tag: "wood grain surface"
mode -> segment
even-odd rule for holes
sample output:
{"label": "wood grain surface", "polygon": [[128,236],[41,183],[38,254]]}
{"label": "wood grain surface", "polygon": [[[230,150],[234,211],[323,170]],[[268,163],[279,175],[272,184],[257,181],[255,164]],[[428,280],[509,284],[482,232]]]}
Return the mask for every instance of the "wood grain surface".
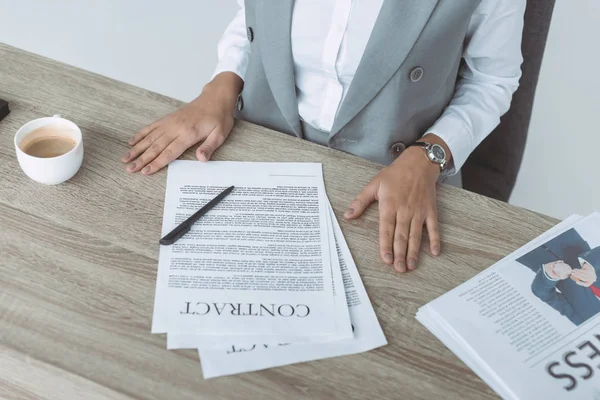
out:
{"label": "wood grain surface", "polygon": [[[126,174],[119,160],[127,148],[126,142],[138,129],[181,106],[181,102],[0,44],[0,98],[9,101],[12,112],[0,125],[0,399],[242,399],[323,398],[356,399],[473,399],[496,398],[494,393],[415,319],[416,309],[463,282],[551,227],[556,220],[445,185],[439,186],[439,208],[443,254],[437,259],[424,253],[418,270],[401,276],[378,261],[377,212],[374,206],[358,222],[346,223],[341,216],[347,204],[381,167],[356,157],[239,121],[226,145],[216,153],[216,160],[257,161],[310,161],[323,163],[327,192],[390,345],[367,353],[306,363],[228,377],[203,380],[196,351],[167,351],[164,335],[150,335],[166,176],[166,169],[150,177]],[[82,168],[74,178],[59,186],[44,186],[29,180],[19,168],[12,143],[16,130],[31,119],[58,114],[75,122],[83,130],[85,155]],[[192,150],[181,158],[194,159]]]}

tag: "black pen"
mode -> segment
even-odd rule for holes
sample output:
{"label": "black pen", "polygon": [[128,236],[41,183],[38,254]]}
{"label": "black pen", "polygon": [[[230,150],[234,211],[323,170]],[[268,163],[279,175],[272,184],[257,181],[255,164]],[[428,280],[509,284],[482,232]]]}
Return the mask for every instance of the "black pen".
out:
{"label": "black pen", "polygon": [[162,245],[170,245],[174,243],[183,236],[190,231],[191,227],[196,221],[217,204],[233,190],[235,186],[231,186],[222,192],[183,222],[160,240],[159,243]]}

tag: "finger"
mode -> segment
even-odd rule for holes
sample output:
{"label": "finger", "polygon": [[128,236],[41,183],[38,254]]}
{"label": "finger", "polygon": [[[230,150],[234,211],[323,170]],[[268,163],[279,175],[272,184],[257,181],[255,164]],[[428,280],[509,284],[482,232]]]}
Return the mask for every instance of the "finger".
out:
{"label": "finger", "polygon": [[405,272],[407,269],[407,256],[409,243],[410,223],[409,219],[401,217],[397,217],[393,242],[394,254],[394,263],[395,269],[399,272]]}
{"label": "finger", "polygon": [[155,173],[164,167],[177,158],[187,150],[187,145],[180,140],[176,139],[168,145],[156,158],[145,167],[143,168],[141,172],[146,175],[150,175]]}
{"label": "finger", "polygon": [[149,125],[146,126],[140,130],[129,140],[128,145],[132,146],[136,145],[138,142],[144,138],[154,130],[155,130],[158,125],[159,120],[158,120]]}
{"label": "finger", "polygon": [[141,170],[148,164],[158,157],[164,149],[166,149],[169,144],[175,140],[175,138],[172,138],[167,135],[163,135],[155,141],[137,158],[127,167],[127,172],[137,172]]}
{"label": "finger", "polygon": [[396,218],[396,226],[393,240],[394,258],[394,263],[395,269],[399,272],[405,272],[409,238],[410,223],[410,219],[399,214]]}
{"label": "finger", "polygon": [[417,266],[419,255],[422,238],[423,223],[424,223],[423,219],[416,216],[411,220],[410,227],[410,231],[408,241],[407,262],[407,266],[408,270],[414,270]]}
{"label": "finger", "polygon": [[226,135],[220,130],[214,129],[208,136],[202,144],[197,148],[196,155],[199,161],[205,162],[209,160],[214,152],[223,144],[226,139]]}
{"label": "finger", "polygon": [[363,189],[351,203],[348,209],[344,215],[346,219],[352,220],[357,218],[361,216],[371,203],[373,203],[376,199],[377,184],[375,180],[373,180],[363,188]]}
{"label": "finger", "polygon": [[393,250],[393,243],[396,220],[396,216],[393,210],[383,201],[380,203],[379,210],[379,234],[380,256],[385,263],[389,265],[393,263],[394,259]]}
{"label": "finger", "polygon": [[581,279],[582,277],[581,271],[579,270],[572,270],[570,275],[578,279]]}
{"label": "finger", "polygon": [[[130,150],[127,155],[127,161],[124,162],[130,162],[134,160],[138,157],[154,144],[153,143],[163,136],[163,131],[156,129],[151,132],[133,147]],[[125,158],[121,159],[125,161]]]}
{"label": "finger", "polygon": [[433,210],[435,211],[429,214],[425,221],[427,229],[429,239],[430,243],[430,250],[434,256],[438,256],[441,252],[441,241],[439,231],[439,227],[437,215],[437,211]]}

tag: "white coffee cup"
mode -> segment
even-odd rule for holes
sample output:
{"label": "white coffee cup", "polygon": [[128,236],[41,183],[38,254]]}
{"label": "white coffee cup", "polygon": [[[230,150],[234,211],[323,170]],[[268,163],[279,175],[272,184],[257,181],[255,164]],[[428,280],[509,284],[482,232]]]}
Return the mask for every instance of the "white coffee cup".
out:
{"label": "white coffee cup", "polygon": [[[43,184],[52,185],[63,183],[73,177],[77,172],[82,164],[83,156],[83,151],[82,134],[80,129],[77,125],[70,121],[60,117],[60,115],[53,115],[55,116],[36,119],[27,123],[20,128],[15,135],[14,143],[19,164],[21,168],[27,176],[33,180]],[[71,150],[59,156],[46,158],[36,157],[26,153],[22,146],[34,139],[30,134],[35,135],[35,131],[43,127],[51,126],[59,131],[61,136],[71,139],[76,144]]]}

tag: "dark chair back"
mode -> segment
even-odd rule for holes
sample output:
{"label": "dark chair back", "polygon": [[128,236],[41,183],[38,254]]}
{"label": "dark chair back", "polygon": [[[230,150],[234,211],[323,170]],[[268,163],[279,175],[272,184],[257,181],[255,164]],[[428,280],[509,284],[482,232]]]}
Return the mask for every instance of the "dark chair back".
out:
{"label": "dark chair back", "polygon": [[510,109],[501,119],[499,126],[476,148],[462,168],[462,184],[464,189],[506,202],[508,201],[514,187],[523,156],[536,88],[555,0],[528,0],[524,20],[524,27],[522,45],[523,61],[520,85],[513,97]]}

